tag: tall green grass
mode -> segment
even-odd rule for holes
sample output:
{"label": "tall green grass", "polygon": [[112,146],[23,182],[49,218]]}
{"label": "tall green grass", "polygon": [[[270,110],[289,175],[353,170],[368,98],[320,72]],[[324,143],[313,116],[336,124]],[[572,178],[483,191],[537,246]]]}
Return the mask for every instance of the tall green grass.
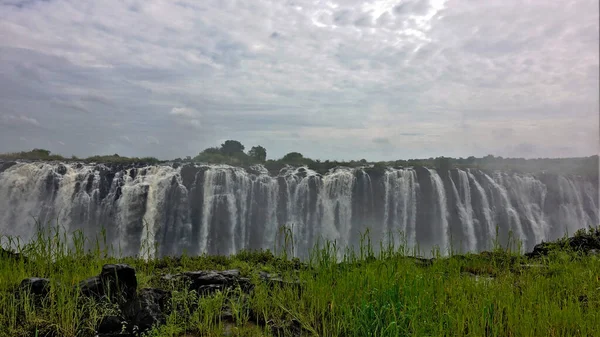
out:
{"label": "tall green grass", "polygon": [[[529,259],[522,256],[517,243],[501,247],[497,242],[491,251],[479,254],[451,255],[443,257],[439,249],[429,252],[435,259],[428,261],[411,258],[421,252],[403,242],[398,247],[390,240],[373,244],[366,232],[357,250],[337,246],[335,242],[324,241],[313,249],[304,264],[292,258],[294,249],[290,231],[282,230],[281,249],[274,251],[241,252],[233,256],[187,256],[150,259],[119,257],[106,241],[103,233],[89,241],[78,231],[68,234],[58,228],[51,227],[39,232],[33,240],[25,244],[12,237],[0,237],[0,244],[22,253],[27,259],[0,258],[0,336],[93,336],[94,328],[103,316],[114,314],[117,308],[109,303],[99,305],[78,295],[77,282],[98,274],[104,263],[129,263],[136,268],[139,287],[161,287],[172,291],[173,310],[166,324],[148,332],[148,336],[221,336],[226,333],[235,336],[257,336],[296,335],[300,330],[303,336],[600,336],[597,322],[600,318],[600,257],[558,248],[545,258]],[[166,284],[158,277],[163,274],[206,269],[222,270],[236,267],[257,285],[249,296],[237,288],[205,297],[175,285]],[[26,294],[13,291],[25,277],[49,277],[52,282],[50,294],[40,306]],[[259,280],[258,271],[278,273],[289,285],[271,287]]]}

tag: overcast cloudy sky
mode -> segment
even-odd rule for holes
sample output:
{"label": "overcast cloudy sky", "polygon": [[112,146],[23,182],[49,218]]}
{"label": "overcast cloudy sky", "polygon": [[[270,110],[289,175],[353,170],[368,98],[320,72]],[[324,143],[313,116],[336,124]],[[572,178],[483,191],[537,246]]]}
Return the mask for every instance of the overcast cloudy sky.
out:
{"label": "overcast cloudy sky", "polygon": [[131,156],[155,156],[165,159],[196,154],[227,139],[236,139],[248,146],[263,144],[272,159],[294,150],[313,158],[378,160],[438,156],[496,155],[525,157],[588,156],[599,152],[599,0],[564,1],[396,0],[245,0],[176,0],[0,0],[0,153],[42,147],[66,155],[119,154]]}

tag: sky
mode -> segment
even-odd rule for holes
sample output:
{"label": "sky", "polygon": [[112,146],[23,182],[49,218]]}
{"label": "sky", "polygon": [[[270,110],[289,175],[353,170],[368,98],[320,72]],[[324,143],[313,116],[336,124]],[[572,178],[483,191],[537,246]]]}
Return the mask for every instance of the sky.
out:
{"label": "sky", "polygon": [[116,153],[127,156],[153,156],[164,159],[196,155],[205,148],[219,145],[227,139],[239,140],[247,147],[263,145],[272,160],[294,150],[314,159],[349,160],[389,160],[443,156],[566,157],[596,155],[600,149],[599,122],[599,0],[564,1],[396,0],[265,0],[247,1],[219,0],[0,0],[0,153],[44,148],[58,154],[84,156]]}

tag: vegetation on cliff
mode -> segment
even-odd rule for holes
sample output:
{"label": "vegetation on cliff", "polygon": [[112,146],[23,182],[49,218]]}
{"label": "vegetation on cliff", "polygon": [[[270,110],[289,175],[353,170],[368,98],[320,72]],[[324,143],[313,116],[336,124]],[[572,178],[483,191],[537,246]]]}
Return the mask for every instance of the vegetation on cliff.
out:
{"label": "vegetation on cliff", "polygon": [[455,168],[473,168],[487,170],[501,170],[506,172],[529,173],[536,173],[545,172],[549,173],[578,175],[598,178],[600,164],[598,155],[574,158],[538,158],[534,159],[516,158],[506,158],[490,155],[479,158],[473,156],[466,158],[457,158],[443,157],[373,162],[365,159],[345,161],[315,160],[309,158],[298,152],[291,152],[278,159],[267,159],[267,149],[261,145],[254,146],[244,153],[245,147],[241,142],[234,140],[227,140],[218,147],[211,147],[204,150],[194,157],[178,158],[171,160],[162,160],[152,157],[125,157],[117,154],[109,155],[98,155],[85,158],[78,158],[74,156],[67,158],[43,149],[36,149],[26,152],[0,154],[0,159],[11,160],[21,159],[32,160],[61,161],[73,161],[126,164],[136,163],[151,164],[170,162],[183,163],[191,163],[222,164],[247,167],[256,164],[262,164],[271,172],[276,172],[287,165],[298,166],[306,166],[322,174],[336,167],[362,167],[369,166],[371,170],[379,172],[388,167],[425,167],[434,168],[440,171],[445,171]]}
{"label": "vegetation on cliff", "polygon": [[154,164],[162,162],[155,157],[144,157],[140,158],[136,157],[125,157],[117,154],[109,155],[97,155],[84,158],[79,158],[75,156],[67,157],[60,155],[51,153],[51,151],[43,149],[34,149],[30,151],[26,151],[0,154],[0,159],[9,160],[33,160],[50,161],[73,162],[84,162],[107,163],[125,164],[132,163],[139,163]]}
{"label": "vegetation on cliff", "polygon": [[489,252],[424,259],[410,256],[408,247],[393,247],[382,243],[376,254],[366,234],[360,248],[355,251],[344,250],[332,243],[316,247],[308,261],[302,262],[288,257],[285,251],[242,252],[233,256],[185,256],[145,260],[140,258],[111,256],[101,236],[89,250],[83,248],[85,241],[79,231],[67,236],[49,228],[28,245],[18,245],[14,238],[3,238],[2,245],[18,248],[18,255],[7,250],[0,253],[0,330],[0,336],[122,336],[323,336],[598,336],[597,323],[600,318],[600,257],[593,245],[600,243],[598,229],[578,232],[573,238],[560,240],[529,256],[499,245]]}

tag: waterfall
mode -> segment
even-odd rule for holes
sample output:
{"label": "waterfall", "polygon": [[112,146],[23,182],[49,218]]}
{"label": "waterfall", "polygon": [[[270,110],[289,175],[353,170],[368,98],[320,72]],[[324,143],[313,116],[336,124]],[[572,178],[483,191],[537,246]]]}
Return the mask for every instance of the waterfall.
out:
{"label": "waterfall", "polygon": [[437,218],[438,222],[434,225],[438,228],[438,235],[440,238],[439,242],[441,251],[444,255],[450,247],[449,244],[449,230],[448,215],[446,195],[443,182],[441,178],[436,171],[430,169],[429,172],[432,185],[437,202]]}
{"label": "waterfall", "polygon": [[471,201],[471,196],[468,176],[466,172],[461,170],[458,170],[460,193],[457,188],[455,183],[450,176],[450,179],[459,212],[459,216],[463,225],[464,232],[467,239],[466,246],[468,251],[476,251],[477,242],[475,232],[474,216]]}
{"label": "waterfall", "polygon": [[339,248],[356,247],[360,240],[359,234],[369,228],[374,240],[392,238],[396,248],[406,243],[410,248],[422,244],[426,249],[438,245],[443,253],[463,242],[466,251],[489,249],[493,241],[507,242],[510,233],[528,249],[540,241],[554,239],[582,228],[599,225],[598,182],[592,178],[544,174],[524,174],[463,169],[444,172],[420,168],[388,168],[381,172],[367,168],[336,168],[326,172],[317,172],[306,167],[287,167],[274,175],[259,165],[248,169],[223,165],[157,165],[141,167],[100,164],[41,162],[17,162],[0,171],[0,235],[17,236],[24,242],[33,239],[38,225],[59,224],[64,231],[80,230],[91,239],[105,229],[107,241],[117,253],[148,258],[186,253],[197,254],[232,254],[244,249],[278,249],[282,246],[281,229],[285,225],[292,233],[294,256],[307,257],[310,249],[323,240],[336,241]]}
{"label": "waterfall", "polygon": [[491,248],[491,242],[495,234],[493,219],[493,211],[490,206],[486,192],[482,186],[477,180],[473,174],[468,170],[468,177],[473,183],[478,194],[479,199],[481,200],[481,204],[482,212],[484,216],[485,224],[487,231],[485,234],[487,243],[485,245],[488,249]]}
{"label": "waterfall", "polygon": [[384,228],[386,232],[394,237],[394,243],[397,247],[400,243],[400,236],[404,235],[409,246],[413,246],[416,242],[416,205],[417,207],[416,192],[417,188],[416,173],[410,169],[403,169],[399,170],[396,169],[392,170],[387,170],[384,177],[385,187],[384,216]]}

